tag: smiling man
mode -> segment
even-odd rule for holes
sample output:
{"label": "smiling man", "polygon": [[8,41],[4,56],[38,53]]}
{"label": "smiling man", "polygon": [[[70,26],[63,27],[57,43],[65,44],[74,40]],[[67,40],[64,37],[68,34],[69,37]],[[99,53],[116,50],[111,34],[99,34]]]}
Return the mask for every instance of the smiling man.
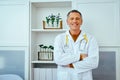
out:
{"label": "smiling man", "polygon": [[60,34],[55,38],[54,49],[54,60],[57,65],[58,65],[58,69],[57,76],[58,80],[93,80],[92,75],[92,69],[94,69],[98,67],[99,57],[99,53],[97,42],[95,38],[89,34],[84,32],[81,28],[82,22],[83,22],[82,15],[78,10],[71,10],[67,15],[67,19],[66,21],[69,27],[69,30],[64,33]]}

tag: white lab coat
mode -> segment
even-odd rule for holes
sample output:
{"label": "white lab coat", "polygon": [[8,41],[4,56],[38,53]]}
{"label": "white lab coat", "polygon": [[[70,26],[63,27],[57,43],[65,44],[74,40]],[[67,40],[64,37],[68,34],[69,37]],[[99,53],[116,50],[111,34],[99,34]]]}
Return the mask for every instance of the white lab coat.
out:
{"label": "white lab coat", "polygon": [[[92,69],[97,68],[99,60],[99,52],[97,43],[94,37],[82,31],[81,32],[76,41],[75,43],[71,36],[69,32],[70,31],[66,31],[66,33],[63,33],[59,35],[55,38],[54,49],[54,60],[57,65],[58,65],[58,69],[57,74],[58,80],[93,80],[92,75]],[[83,35],[86,34],[88,39],[88,43],[86,45],[84,49],[85,42],[86,41],[84,41],[80,43],[80,41],[83,39]],[[82,53],[87,53],[88,55],[89,56],[85,58],[81,61],[79,61],[80,55]],[[69,63],[72,63],[74,67],[75,68],[70,68],[65,65],[71,64]],[[68,43],[66,46],[66,35],[68,35]]]}

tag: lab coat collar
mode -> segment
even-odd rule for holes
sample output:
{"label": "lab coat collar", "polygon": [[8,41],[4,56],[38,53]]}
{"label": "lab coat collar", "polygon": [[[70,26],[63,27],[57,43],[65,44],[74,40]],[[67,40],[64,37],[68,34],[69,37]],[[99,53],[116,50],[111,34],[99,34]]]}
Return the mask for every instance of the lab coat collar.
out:
{"label": "lab coat collar", "polygon": [[[82,36],[86,33],[85,32],[81,30],[81,32],[77,39],[75,43],[83,39],[84,37]],[[66,31],[66,35],[68,35],[68,39],[70,39],[70,40],[74,41],[72,38],[72,37],[69,32],[69,31],[70,30]]]}

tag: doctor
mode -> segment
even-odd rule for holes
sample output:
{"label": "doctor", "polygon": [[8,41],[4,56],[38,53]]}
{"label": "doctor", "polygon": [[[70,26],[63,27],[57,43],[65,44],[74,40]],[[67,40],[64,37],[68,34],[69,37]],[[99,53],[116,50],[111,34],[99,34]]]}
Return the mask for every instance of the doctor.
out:
{"label": "doctor", "polygon": [[99,52],[97,43],[94,37],[89,34],[86,33],[82,30],[81,29],[82,21],[83,23],[82,14],[77,10],[71,10],[67,15],[67,23],[69,27],[69,30],[64,33],[63,33],[59,35],[55,38],[54,49],[54,60],[57,65],[58,65],[57,74],[57,80],[93,80],[92,75],[92,69],[94,69],[98,67],[99,57]]}

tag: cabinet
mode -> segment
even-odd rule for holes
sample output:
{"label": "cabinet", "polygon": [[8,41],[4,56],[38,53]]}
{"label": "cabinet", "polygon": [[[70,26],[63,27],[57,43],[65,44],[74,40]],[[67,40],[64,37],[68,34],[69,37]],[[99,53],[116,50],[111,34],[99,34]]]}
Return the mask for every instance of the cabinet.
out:
{"label": "cabinet", "polygon": [[[47,80],[44,78],[47,77],[45,78],[49,77],[44,75],[46,77],[41,78],[40,77],[38,78],[33,75],[39,75],[37,74],[41,75],[41,71],[47,75],[47,73],[49,70],[53,73],[55,74],[54,72],[56,68],[56,63],[55,65],[54,61],[42,61],[38,60],[38,52],[40,49],[39,45],[41,44],[48,45],[46,46],[52,45],[54,44],[54,40],[57,35],[66,31],[67,27],[66,20],[66,16],[68,11],[71,10],[72,3],[71,0],[49,0],[51,1],[45,0],[31,0],[30,3],[30,65],[31,63],[30,72],[31,80]],[[61,29],[43,29],[43,25],[42,21],[46,19],[46,17],[50,15],[51,14],[56,14],[54,15],[58,14],[59,12],[62,19],[63,25],[62,24],[63,28]],[[50,80],[57,80],[52,78],[56,78],[54,77],[49,79]],[[45,69],[46,67],[47,69],[47,70]],[[54,53],[53,54],[54,56]]]}
{"label": "cabinet", "polygon": [[26,47],[0,47],[0,75],[7,74],[5,75],[10,74],[14,74],[19,76],[24,80],[29,80],[29,65],[27,64],[29,64],[28,60],[29,62],[28,57],[29,59],[28,54],[28,48]]}
{"label": "cabinet", "polygon": [[16,74],[20,76],[25,80],[29,80],[29,53],[28,55],[29,47],[29,0],[0,0],[0,64],[0,75],[5,74]]}
{"label": "cabinet", "polygon": [[15,1],[10,0],[12,1],[5,0],[1,0],[0,3],[0,46],[28,46],[29,44],[29,1],[27,0],[20,0],[22,1],[16,0],[17,1],[13,0]]}
{"label": "cabinet", "polygon": [[84,0],[78,1],[80,0],[75,0],[73,3],[73,8],[78,9],[83,15],[83,22],[82,29],[83,29],[87,32],[88,32],[96,37],[96,39],[97,39],[100,46],[119,46],[120,44],[119,42],[120,38],[118,37],[120,33],[119,22],[119,18],[120,14],[119,9],[119,0],[102,0],[98,1],[94,0],[88,1],[90,0]]}

